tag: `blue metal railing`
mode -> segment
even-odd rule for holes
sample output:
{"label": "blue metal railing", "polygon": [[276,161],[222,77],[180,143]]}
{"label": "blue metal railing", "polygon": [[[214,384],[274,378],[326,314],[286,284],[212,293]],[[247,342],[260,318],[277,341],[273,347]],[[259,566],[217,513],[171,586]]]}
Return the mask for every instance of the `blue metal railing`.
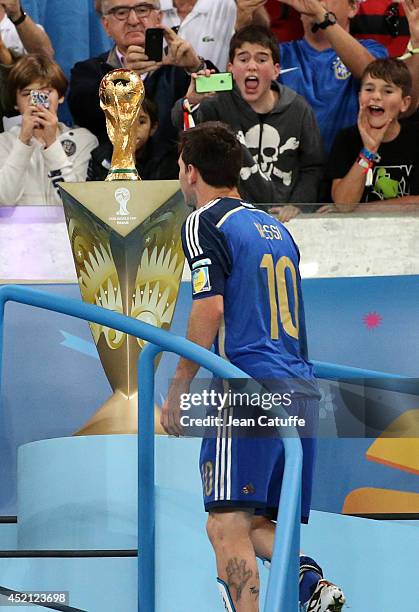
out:
{"label": "blue metal railing", "polygon": [[[124,315],[75,300],[15,285],[0,287],[0,379],[2,368],[4,320],[5,305],[9,300],[57,312],[109,327],[149,341],[140,354],[138,366],[139,393],[138,454],[138,482],[140,490],[138,511],[139,549],[139,611],[144,612],[155,612],[155,493],[154,470],[154,357],[163,350],[175,353],[192,360],[223,378],[248,378],[246,374],[225,360],[185,339]],[[268,588],[264,610],[270,612],[282,611],[293,612],[298,610],[298,581],[300,534],[302,454],[301,444],[298,438],[284,438],[285,456],[285,465],[277,527]]]}
{"label": "blue metal railing", "polygon": [[[139,611],[155,612],[155,534],[154,429],[154,358],[163,350],[176,353],[194,361],[223,378],[247,378],[246,374],[221,358],[183,338],[129,317],[93,305],[20,286],[8,285],[0,288],[0,377],[1,381],[3,349],[4,314],[6,301],[13,301],[57,312],[110,327],[148,341],[140,355],[138,367],[139,395],[138,453],[139,503],[138,509],[139,521]],[[298,438],[283,438],[286,458],[273,556],[267,594],[264,608],[265,612],[293,612],[298,610],[298,584],[301,498],[302,448]],[[332,379],[365,379],[368,386],[416,394],[418,390],[418,380],[397,375],[314,361],[316,377]]]}
{"label": "blue metal railing", "polygon": [[331,380],[338,380],[348,382],[358,382],[366,387],[395,392],[414,395],[418,395],[419,391],[419,378],[407,377],[403,375],[390,374],[380,371],[363,369],[350,366],[340,365],[326,362],[313,361],[315,377]]}

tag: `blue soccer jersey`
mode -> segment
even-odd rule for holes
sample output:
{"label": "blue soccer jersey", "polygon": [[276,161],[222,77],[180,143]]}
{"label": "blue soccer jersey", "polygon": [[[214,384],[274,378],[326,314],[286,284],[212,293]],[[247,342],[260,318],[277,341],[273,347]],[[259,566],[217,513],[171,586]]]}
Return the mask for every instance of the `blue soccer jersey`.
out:
{"label": "blue soccer jersey", "polygon": [[259,380],[298,379],[306,381],[304,394],[316,393],[312,367],[307,359],[306,334],[299,268],[299,251],[287,229],[273,217],[235,198],[224,198],[214,200],[191,214],[187,219],[182,230],[183,247],[191,269],[193,300],[219,294],[224,296],[224,322],[219,331],[216,343],[216,352]]}
{"label": "blue soccer jersey", "polygon": [[[306,336],[299,270],[299,252],[290,234],[282,224],[271,216],[235,198],[221,198],[213,201],[192,213],[185,222],[182,232],[183,246],[191,268],[193,300],[201,299],[215,295],[224,295],[224,322],[219,331],[216,344],[216,351],[257,380],[273,385],[270,390],[290,384],[296,394],[289,409],[290,413],[304,417],[309,433],[315,435],[318,412],[318,393],[311,366],[306,357]],[[242,508],[249,507],[256,513],[274,518],[278,507],[284,466],[284,447],[282,439],[255,425],[243,438],[229,423],[228,419],[243,416],[243,407],[230,405],[221,412],[223,422],[218,424],[216,434],[203,438],[200,457],[200,465],[205,509],[209,511],[218,507]],[[301,521],[307,522],[309,516],[316,447],[316,440],[312,437],[302,437],[303,457]]]}
{"label": "blue soccer jersey", "polygon": [[[350,72],[340,59],[333,48],[318,51],[309,45],[305,39],[280,44],[281,62],[281,72],[279,78],[281,82],[301,95],[309,102],[315,113],[321,133],[326,151],[330,151],[337,133],[342,129],[356,123],[359,109],[358,96],[360,81],[354,78]],[[359,43],[363,46],[376,58],[385,57],[389,54],[383,45],[372,40],[360,40]]]}

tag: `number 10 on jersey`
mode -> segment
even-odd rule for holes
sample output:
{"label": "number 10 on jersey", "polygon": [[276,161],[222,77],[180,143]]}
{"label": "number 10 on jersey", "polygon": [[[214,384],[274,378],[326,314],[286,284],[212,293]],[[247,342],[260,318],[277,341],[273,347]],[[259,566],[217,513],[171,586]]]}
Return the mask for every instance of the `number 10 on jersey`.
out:
{"label": "number 10 on jersey", "polygon": [[[268,287],[270,307],[270,319],[271,337],[274,341],[279,339],[279,334],[278,313],[284,331],[290,336],[296,339],[299,339],[299,322],[298,311],[299,307],[298,298],[297,275],[295,267],[291,259],[285,256],[279,258],[275,266],[272,254],[265,254],[262,259],[260,264],[260,268],[265,268],[267,272]],[[291,276],[294,302],[294,312],[292,317],[290,310],[290,303],[286,279],[286,270],[288,269]]]}

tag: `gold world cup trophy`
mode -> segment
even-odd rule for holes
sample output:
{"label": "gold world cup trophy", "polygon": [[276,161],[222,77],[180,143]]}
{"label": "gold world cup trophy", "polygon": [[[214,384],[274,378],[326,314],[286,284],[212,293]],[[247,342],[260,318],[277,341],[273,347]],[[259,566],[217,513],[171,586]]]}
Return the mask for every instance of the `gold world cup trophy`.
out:
{"label": "gold world cup trophy", "polygon": [[106,123],[108,136],[114,147],[111,165],[106,181],[121,180],[140,180],[135,164],[135,154],[138,118],[141,108],[141,104],[146,94],[142,80],[135,72],[122,69],[116,69],[107,74],[100,83],[99,92],[100,105],[106,116]]}
{"label": "gold world cup trophy", "polygon": [[[114,146],[110,171],[105,181],[78,183],[61,183],[60,187],[75,266],[82,297],[85,302],[101,306],[167,330],[170,328],[178,296],[184,262],[184,256],[181,243],[181,226],[188,213],[177,180],[163,181],[141,181],[135,166],[135,155],[138,119],[144,95],[144,87],[141,79],[135,72],[119,69],[107,74],[101,82],[99,92],[100,104],[105,113],[108,135]],[[137,359],[145,341],[96,324],[89,324],[102,364],[114,393],[78,431],[77,435],[132,433],[137,432]]]}

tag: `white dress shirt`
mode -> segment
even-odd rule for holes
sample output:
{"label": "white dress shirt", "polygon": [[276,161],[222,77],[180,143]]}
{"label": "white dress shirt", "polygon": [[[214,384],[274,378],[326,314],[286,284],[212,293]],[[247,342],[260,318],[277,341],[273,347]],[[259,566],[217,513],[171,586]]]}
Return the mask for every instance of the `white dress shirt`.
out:
{"label": "white dress shirt", "polygon": [[20,54],[24,54],[24,48],[21,41],[16,28],[6,14],[3,18],[0,22],[0,36],[4,43],[7,48],[12,50]]}
{"label": "white dress shirt", "polygon": [[[0,36],[4,43],[7,48],[21,55],[25,53],[25,50],[17,30],[15,26],[6,14],[0,22]],[[40,29],[45,30],[40,24],[36,24]]]}
{"label": "white dress shirt", "polygon": [[234,31],[236,16],[236,5],[235,0],[198,0],[192,10],[181,23],[176,9],[173,5],[173,0],[160,0],[161,9],[163,16],[162,23],[169,27],[180,26],[177,34],[192,44],[196,53],[204,58],[213,62],[221,71],[225,71],[228,61],[228,55],[229,43]]}

